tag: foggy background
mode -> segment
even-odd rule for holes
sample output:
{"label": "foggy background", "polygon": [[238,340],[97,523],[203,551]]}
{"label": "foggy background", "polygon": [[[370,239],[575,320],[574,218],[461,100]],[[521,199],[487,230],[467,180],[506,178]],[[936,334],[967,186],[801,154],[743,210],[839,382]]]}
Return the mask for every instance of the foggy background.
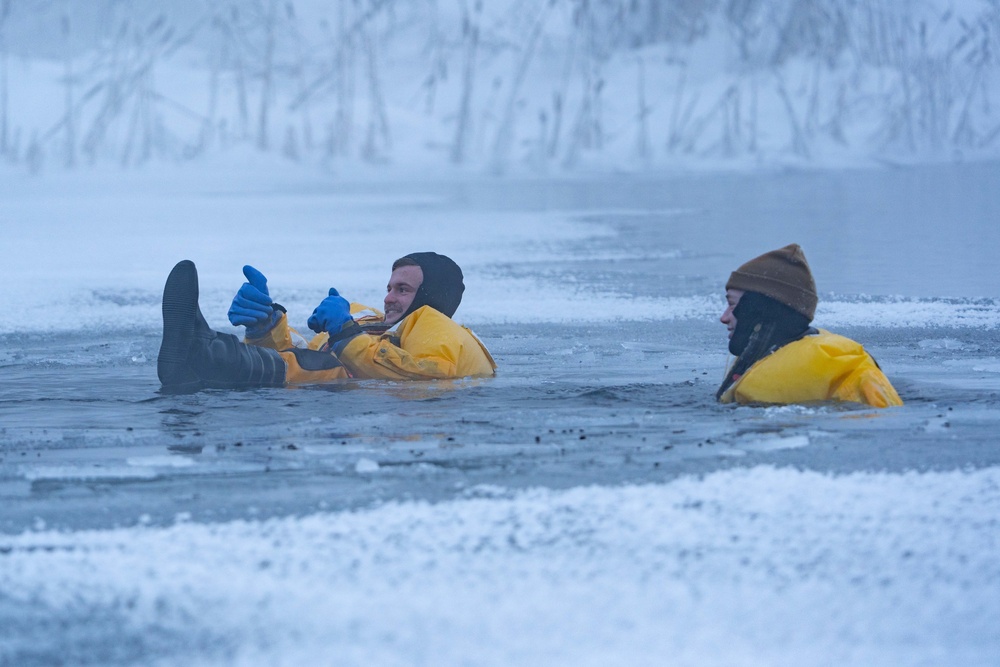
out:
{"label": "foggy background", "polygon": [[1000,3],[992,0],[401,0],[288,1],[2,0],[0,7],[0,158],[17,169],[34,171],[104,164],[139,165],[154,161],[184,162],[208,155],[244,155],[245,150],[345,171],[373,167],[375,171],[457,167],[471,172],[553,174],[589,171],[785,165],[846,165],[991,158],[1000,154],[1000,114],[997,106]]}

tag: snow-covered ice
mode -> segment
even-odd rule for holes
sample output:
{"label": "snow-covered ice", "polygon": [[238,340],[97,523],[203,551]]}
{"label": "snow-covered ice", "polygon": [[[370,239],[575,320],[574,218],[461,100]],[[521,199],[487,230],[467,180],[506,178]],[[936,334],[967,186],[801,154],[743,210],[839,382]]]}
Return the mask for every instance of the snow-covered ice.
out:
{"label": "snow-covered ice", "polygon": [[766,466],[677,480],[670,484],[477,495],[441,503],[390,503],[370,509],[293,518],[205,525],[182,521],[170,527],[67,533],[40,531],[0,539],[2,606],[21,605],[24,615],[8,620],[5,655],[30,663],[43,634],[65,624],[88,630],[91,656],[80,656],[74,643],[58,636],[47,641],[71,663],[117,662],[131,650],[144,655],[143,664],[540,665],[675,665],[994,664],[1000,649],[995,623],[1000,611],[1000,472],[995,468],[972,472],[828,475]]}

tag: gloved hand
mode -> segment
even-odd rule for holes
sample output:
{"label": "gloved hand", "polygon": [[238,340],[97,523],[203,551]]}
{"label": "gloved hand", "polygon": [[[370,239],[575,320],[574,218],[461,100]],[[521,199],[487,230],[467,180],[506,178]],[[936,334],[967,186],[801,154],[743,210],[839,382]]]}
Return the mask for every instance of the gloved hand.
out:
{"label": "gloved hand", "polygon": [[228,313],[229,321],[236,326],[247,326],[246,333],[248,337],[255,338],[261,337],[273,328],[280,318],[281,312],[275,308],[268,291],[266,277],[254,267],[247,265],[243,267],[243,272],[248,281],[241,286],[233,300]]}
{"label": "gloved hand", "polygon": [[336,288],[331,288],[328,295],[313,312],[307,322],[310,329],[318,333],[325,331],[332,333],[340,332],[344,325],[352,320],[349,301],[340,296]]}

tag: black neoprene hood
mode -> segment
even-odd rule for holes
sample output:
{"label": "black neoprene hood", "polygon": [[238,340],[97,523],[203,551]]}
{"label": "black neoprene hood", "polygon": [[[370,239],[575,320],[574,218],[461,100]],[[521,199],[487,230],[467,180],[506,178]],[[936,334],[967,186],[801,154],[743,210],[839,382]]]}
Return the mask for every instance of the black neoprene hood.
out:
{"label": "black neoprene hood", "polygon": [[787,305],[760,293],[748,291],[743,294],[733,312],[737,323],[729,343],[729,351],[736,356],[742,355],[758,325],[772,325],[771,342],[783,344],[801,337],[809,327],[810,318]]}
{"label": "black neoprene hood", "polygon": [[413,260],[422,270],[423,280],[410,306],[404,316],[408,315],[424,305],[429,306],[449,317],[453,316],[460,304],[465,287],[463,274],[459,266],[447,256],[432,252],[419,252],[406,255],[406,258]]}

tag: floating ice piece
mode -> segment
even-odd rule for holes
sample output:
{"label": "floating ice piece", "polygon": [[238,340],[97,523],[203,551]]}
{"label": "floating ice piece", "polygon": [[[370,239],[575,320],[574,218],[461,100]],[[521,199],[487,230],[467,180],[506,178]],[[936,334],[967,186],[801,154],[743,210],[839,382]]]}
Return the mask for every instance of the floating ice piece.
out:
{"label": "floating ice piece", "polygon": [[19,472],[27,481],[50,480],[93,480],[116,479],[150,479],[156,477],[156,472],[150,468],[138,469],[122,466],[88,466],[58,465],[56,466],[25,466],[20,468]]}
{"label": "floating ice piece", "polygon": [[739,443],[738,448],[748,452],[753,451],[758,452],[775,451],[805,447],[810,444],[810,440],[808,436],[804,435],[797,435],[795,436],[782,437],[780,436],[756,439]]}
{"label": "floating ice piece", "polygon": [[188,457],[173,455],[153,455],[151,456],[131,457],[126,460],[126,463],[131,466],[144,467],[187,467],[195,465],[195,461]]}
{"label": "floating ice piece", "polygon": [[463,496],[469,498],[505,498],[510,497],[511,491],[507,488],[502,486],[490,484],[478,484],[463,491]]}
{"label": "floating ice piece", "polygon": [[790,414],[799,415],[814,415],[824,411],[820,408],[806,405],[796,404],[789,404],[787,405],[777,405],[765,407],[763,410],[765,416],[770,418],[777,417],[784,417]]}
{"label": "floating ice piece", "polygon": [[357,463],[354,470],[358,473],[370,473],[379,472],[380,466],[377,462],[367,458],[362,458]]}
{"label": "floating ice piece", "polygon": [[952,338],[942,338],[938,339],[926,339],[919,341],[918,346],[922,349],[940,349],[955,350],[976,349],[977,346],[966,344],[959,340]]}

